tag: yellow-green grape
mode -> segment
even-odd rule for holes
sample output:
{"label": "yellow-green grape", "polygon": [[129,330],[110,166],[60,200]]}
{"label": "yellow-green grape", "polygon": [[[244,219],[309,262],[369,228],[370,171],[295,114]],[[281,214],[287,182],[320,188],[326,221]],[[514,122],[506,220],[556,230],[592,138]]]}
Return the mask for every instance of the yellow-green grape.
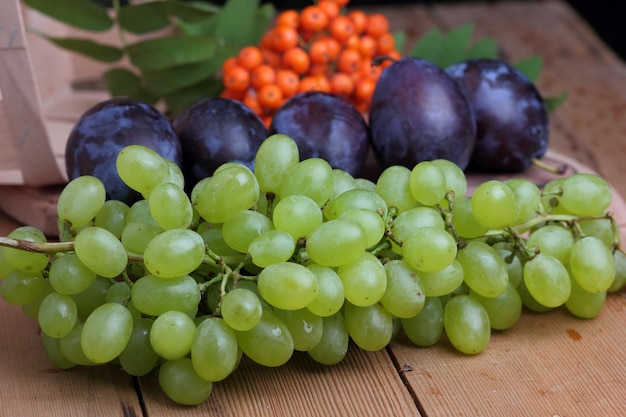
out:
{"label": "yellow-green grape", "polygon": [[238,364],[240,357],[236,334],[226,323],[223,319],[216,317],[209,317],[202,321],[198,326],[195,332],[191,346],[191,358],[194,369],[203,379],[214,382],[221,381],[231,374]]}
{"label": "yellow-green grape", "polygon": [[151,274],[164,278],[173,278],[186,275],[197,269],[201,264],[205,255],[205,248],[204,241],[198,233],[189,229],[170,229],[158,235],[148,243],[144,251],[144,264],[146,268]]}
{"label": "yellow-green grape", "polygon": [[501,181],[493,180],[489,180],[479,185],[474,192],[472,196],[472,212],[477,221],[483,226],[489,229],[503,229],[513,225],[519,214],[520,208],[519,198],[512,188]]}
{"label": "yellow-green grape", "polygon": [[606,181],[599,176],[594,174],[582,173],[576,173],[564,179],[561,185],[563,191],[559,199],[560,204],[569,212],[581,216],[589,216],[599,214],[608,209],[612,199],[612,193],[611,188]]}
{"label": "yellow-green grape", "polygon": [[599,315],[605,303],[607,295],[607,291],[593,292],[589,292],[582,288],[575,279],[571,278],[571,292],[569,297],[565,304],[566,309],[573,315],[579,318],[590,319]]}
{"label": "yellow-green grape", "polygon": [[81,341],[84,324],[80,322],[78,322],[69,334],[59,340],[59,347],[64,357],[77,365],[88,366],[95,366],[99,364],[92,361],[85,354],[81,346]]}
{"label": "yellow-green grape", "polygon": [[51,265],[48,274],[49,281],[55,291],[64,294],[77,294],[87,289],[96,279],[97,274],[83,264],[75,253],[67,253],[54,261]]}
{"label": "yellow-green grape", "polygon": [[276,367],[284,365],[293,355],[294,347],[293,339],[286,326],[274,313],[267,309],[263,309],[263,315],[261,320],[253,329],[246,331],[236,331],[238,343],[243,353],[253,361],[261,365],[271,367]]}
{"label": "yellow-green grape", "polygon": [[422,288],[421,282],[416,271],[411,268],[402,260],[392,260],[383,265],[387,276],[387,285],[384,293],[379,303],[394,316],[400,318],[409,318],[419,314],[424,305],[425,297]]}
{"label": "yellow-green grape", "polygon": [[447,302],[444,308],[443,319],[445,334],[455,348],[461,352],[467,354],[476,354],[482,352],[487,346],[490,340],[491,332],[489,316],[486,310],[476,299],[469,295],[461,294],[453,297]]}
{"label": "yellow-green grape", "polygon": [[425,206],[433,206],[442,201],[448,188],[445,176],[441,169],[431,161],[422,161],[415,165],[411,172],[409,185],[414,198],[421,204]]}
{"label": "yellow-green grape", "polygon": [[119,239],[107,230],[99,227],[91,226],[79,231],[75,239],[74,244],[75,252],[81,262],[97,275],[108,278],[113,278],[119,276],[126,267],[128,262],[128,256],[126,250]]}
{"label": "yellow-green grape", "polygon": [[65,370],[70,369],[76,366],[76,364],[65,357],[61,351],[60,346],[60,339],[51,337],[45,333],[41,331],[41,339],[43,348],[46,355],[48,359],[56,368]]}
{"label": "yellow-green grape", "polygon": [[310,198],[304,195],[293,195],[282,198],[274,208],[272,219],[276,228],[287,232],[296,240],[303,237],[307,237],[318,227],[322,224],[323,220],[322,212],[316,202]]}
{"label": "yellow-green grape", "polygon": [[283,181],[278,195],[282,198],[292,195],[305,195],[311,198],[321,208],[329,199],[333,192],[333,179],[332,168],[325,159],[317,158],[309,158],[300,162],[289,171],[287,176]]}
{"label": "yellow-green grape", "polygon": [[370,248],[380,242],[384,235],[386,227],[382,216],[377,212],[361,208],[351,208],[344,211],[339,215],[338,219],[347,219],[355,221],[361,225],[366,233],[367,241],[367,247]]}
{"label": "yellow-green grape", "polygon": [[294,350],[299,351],[309,351],[319,344],[323,333],[323,321],[322,317],[316,315],[307,309],[303,308],[298,310],[289,310],[275,309],[273,313],[284,323],[292,337],[294,345]]}
{"label": "yellow-green grape", "polygon": [[150,344],[150,330],[154,321],[152,318],[140,318],[134,321],[131,336],[127,345],[119,356],[119,361],[123,370],[130,375],[138,377],[146,375],[156,367],[160,359]]}
{"label": "yellow-green grape", "polygon": [[388,207],[394,207],[401,213],[414,207],[417,201],[411,192],[409,183],[410,181],[411,170],[403,166],[398,165],[394,165],[383,170],[376,182],[376,192],[385,202]]}
{"label": "yellow-green grape", "polygon": [[179,359],[166,361],[160,366],[158,374],[159,385],[168,398],[178,404],[191,406],[200,404],[204,402],[210,397],[213,387],[213,383],[204,379],[198,375],[193,366],[191,359],[185,357]]}
{"label": "yellow-green grape", "polygon": [[[444,230],[445,224],[441,215],[438,211],[430,207],[415,207],[399,214],[393,221],[391,225],[391,232],[396,240],[402,242],[417,229],[423,227],[433,227]],[[402,248],[395,243],[392,243],[392,250],[398,254],[402,254]]]}
{"label": "yellow-green grape", "polygon": [[153,349],[160,357],[170,360],[181,358],[185,356],[190,352],[196,329],[195,323],[190,316],[183,312],[172,310],[160,315],[155,319],[150,331],[150,342]]}
{"label": "yellow-green grape", "polygon": [[111,280],[103,277],[97,276],[93,283],[84,291],[76,294],[72,294],[71,296],[74,300],[77,306],[79,321],[84,322],[91,312],[101,305],[104,304],[107,292],[112,285]]}
{"label": "yellow-green grape", "polygon": [[571,248],[569,267],[573,276],[583,290],[590,292],[604,292],[612,285],[615,275],[615,265],[611,251],[602,241],[597,238],[590,236],[579,239]]}
{"label": "yellow-green grape", "polygon": [[417,346],[424,347],[433,346],[440,340],[443,333],[443,305],[439,297],[426,297],[422,310],[415,317],[401,319],[401,326],[405,334],[411,342]]}
{"label": "yellow-green grape", "polygon": [[175,184],[167,182],[156,185],[150,194],[148,201],[151,215],[160,226],[166,230],[178,228],[188,228],[193,218],[193,212],[191,202],[182,188]]}
{"label": "yellow-green grape", "polygon": [[120,238],[126,224],[126,216],[130,209],[130,207],[124,202],[117,200],[106,200],[102,207],[95,217],[94,222],[94,226],[103,228],[109,231],[118,238]]}
{"label": "yellow-green grape", "polygon": [[265,193],[270,192],[277,194],[280,190],[282,184],[289,173],[300,161],[299,151],[296,142],[288,136],[283,134],[273,134],[266,138],[261,144],[256,152],[254,168],[254,173],[258,181],[261,191]]}
{"label": "yellow-green grape", "polygon": [[59,219],[69,222],[72,226],[77,227],[83,226],[92,221],[104,205],[106,197],[106,190],[101,180],[93,176],[85,175],[71,180],[63,189],[58,197],[57,208]]}
{"label": "yellow-green grape", "polygon": [[378,303],[364,307],[356,306],[347,301],[344,307],[344,316],[347,332],[357,346],[366,351],[378,351],[388,345],[391,340],[393,332],[393,322],[392,315]]}
{"label": "yellow-green grape", "polygon": [[332,169],[333,179],[333,191],[330,198],[332,200],[334,199],[344,192],[353,189],[357,188],[355,179],[352,175],[345,171],[341,169]]}
{"label": "yellow-green grape", "polygon": [[306,246],[307,252],[312,261],[321,265],[335,267],[347,264],[354,261],[364,252],[367,247],[367,235],[362,226],[353,220],[341,219],[335,219],[322,224],[314,230],[306,241]]}
{"label": "yellow-green grape", "polygon": [[383,296],[387,286],[387,275],[384,267],[378,259],[374,255],[369,252],[363,252],[358,258],[351,262],[341,266],[337,269],[337,273],[341,279],[344,288],[346,300],[355,305],[363,307],[378,303]]}
{"label": "yellow-green grape", "polygon": [[455,259],[446,267],[438,271],[430,272],[419,271],[418,275],[421,287],[426,297],[437,297],[447,295],[452,293],[463,283],[464,277],[464,272],[460,263]]}
{"label": "yellow-green grape", "polygon": [[609,288],[608,288],[607,292],[611,293],[616,292],[622,289],[626,283],[626,256],[621,249],[616,249],[613,254],[615,267],[615,276],[613,282]]}
{"label": "yellow-green grape", "polygon": [[456,232],[463,238],[471,239],[480,237],[486,234],[489,229],[480,224],[473,214],[471,197],[463,197],[454,200],[452,224]]}
{"label": "yellow-green grape", "polygon": [[228,246],[242,253],[247,253],[250,245],[253,240],[265,232],[275,229],[274,225],[268,217],[261,213],[250,210],[241,210],[222,224],[222,237]]}
{"label": "yellow-green grape", "polygon": [[244,288],[236,288],[227,292],[222,298],[220,311],[224,322],[234,330],[245,331],[254,328],[258,323],[262,316],[262,304],[260,299],[254,292]]}
{"label": "yellow-green grape", "polygon": [[488,314],[491,328],[498,330],[505,330],[511,328],[518,320],[522,312],[522,300],[516,288],[509,282],[504,293],[496,297],[485,297],[470,290],[470,295],[479,302],[484,307]]}
{"label": "yellow-green grape", "polygon": [[38,314],[38,322],[41,330],[49,336],[55,338],[60,338],[67,335],[74,327],[78,318],[77,306],[73,299],[68,295],[52,292],[43,300],[40,306]]}
{"label": "yellow-green grape", "polygon": [[171,310],[186,312],[196,308],[201,298],[200,291],[196,282],[193,278],[188,275],[175,278],[163,278],[152,275],[147,275],[138,279],[131,288],[131,298],[135,307],[141,312],[146,315],[153,316],[157,316]]}
{"label": "yellow-green grape", "polygon": [[464,281],[468,287],[477,293],[486,297],[497,297],[505,291],[509,280],[507,268],[502,259],[495,251],[492,247],[481,241],[471,241],[464,248],[458,251],[457,259],[460,263],[463,269],[464,275]]}
{"label": "yellow-green grape", "polygon": [[147,199],[151,192],[158,184],[168,181],[171,175],[169,166],[163,157],[162,157],[155,151],[143,145],[130,145],[123,148],[119,153],[116,159],[116,169],[120,177],[125,184],[132,189],[140,193]]}
{"label": "yellow-green grape", "polygon": [[416,230],[403,240],[402,253],[405,262],[413,268],[420,271],[431,272],[437,271],[446,268],[456,258],[457,252],[457,246],[455,240],[447,231],[432,227],[423,227]]}
{"label": "yellow-green grape", "polygon": [[333,315],[323,318],[322,331],[322,336],[318,344],[312,349],[307,352],[312,359],[319,363],[326,365],[333,365],[342,361],[345,357],[348,351],[349,343],[349,337],[344,318],[341,312],[338,312]]}
{"label": "yellow-green grape", "polygon": [[0,289],[0,293],[7,303],[17,305],[22,305],[30,302],[36,299],[40,293],[44,290],[46,283],[41,273],[41,272],[28,273],[20,270],[15,270],[8,275],[2,282]]}
{"label": "yellow-green grape", "polygon": [[287,261],[293,255],[295,248],[295,243],[291,235],[287,232],[279,230],[268,230],[253,239],[248,248],[248,252],[250,255],[254,264],[260,267],[266,267],[272,264]]}
{"label": "yellow-green grape", "polygon": [[564,265],[551,255],[540,253],[532,259],[526,262],[523,269],[523,279],[526,289],[533,299],[542,305],[548,307],[556,307],[565,303],[570,296],[571,288],[570,278],[567,270]]}
{"label": "yellow-green grape", "polygon": [[387,205],[383,199],[374,191],[356,188],[358,189],[349,190],[343,193],[329,203],[324,209],[324,216],[328,219],[337,219],[346,210],[357,208],[367,209],[378,213],[383,217],[387,216],[388,209]]}
{"label": "yellow-green grape", "polygon": [[94,310],[89,316],[85,322],[83,327],[80,341],[82,350],[87,358],[94,363],[105,363],[110,361],[117,357],[124,349],[128,343],[132,332],[133,322],[133,317],[126,307],[116,303],[105,303]]}
{"label": "yellow-green grape", "polygon": [[538,186],[529,180],[521,178],[514,178],[503,181],[505,184],[512,188],[516,195],[518,196],[518,200],[520,204],[520,210],[517,218],[514,223],[519,224],[526,222],[536,216],[541,206],[541,192]]}
{"label": "yellow-green grape", "polygon": [[[2,247],[1,250],[5,259],[12,268],[27,272],[37,272],[42,270],[48,265],[49,261],[48,255],[29,251],[6,247]],[[46,238],[42,232],[36,228],[31,226],[21,226],[10,232],[7,236],[9,238],[33,242],[37,242],[42,243],[46,242]]]}
{"label": "yellow-green grape", "polygon": [[345,297],[345,291],[341,279],[334,268],[324,266],[312,263],[307,265],[307,269],[314,273],[318,281],[318,293],[314,300],[306,306],[313,313],[322,317],[329,317],[340,311],[344,303]]}
{"label": "yellow-green grape", "polygon": [[559,224],[548,224],[533,231],[529,236],[526,245],[531,248],[538,247],[541,253],[551,255],[558,259],[564,265],[568,263],[570,258],[570,253],[574,245],[574,237],[571,231],[565,227]]}
{"label": "yellow-green grape", "polygon": [[258,276],[258,289],[263,299],[273,306],[281,309],[290,310],[295,310],[304,308],[314,300],[317,295],[319,288],[318,280],[312,272],[300,264],[288,262],[280,262],[269,266],[263,269]]}
{"label": "yellow-green grape", "polygon": [[467,181],[464,171],[455,163],[446,159],[437,159],[430,161],[435,165],[443,172],[445,178],[448,191],[453,191],[455,198],[461,198],[465,196],[467,191]]}

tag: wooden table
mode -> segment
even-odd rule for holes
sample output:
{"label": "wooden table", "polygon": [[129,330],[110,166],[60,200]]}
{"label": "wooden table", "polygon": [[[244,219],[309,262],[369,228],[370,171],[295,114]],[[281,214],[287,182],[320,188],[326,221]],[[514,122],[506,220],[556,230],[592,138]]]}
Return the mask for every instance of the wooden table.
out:
{"label": "wooden table", "polygon": [[[246,361],[225,381],[215,384],[212,396],[207,403],[191,408],[174,405],[161,393],[154,375],[137,379],[129,377],[114,365],[59,371],[49,364],[41,348],[36,324],[15,307],[0,300],[0,416],[125,416],[167,417],[198,416],[467,416],[615,417],[626,416],[626,291],[610,295],[602,314],[594,320],[575,319],[561,309],[545,314],[524,313],[518,325],[505,332],[495,332],[487,350],[476,356],[461,356],[445,340],[433,348],[419,349],[399,340],[384,350],[371,354],[352,347],[345,361],[333,367],[319,366],[298,352],[286,366],[275,369],[261,367]],[[490,2],[486,4],[381,8],[390,18],[395,29],[407,29],[410,42],[435,25],[445,29],[474,21],[477,37],[495,36],[505,57],[513,61],[537,53],[546,60],[538,88],[549,96],[568,90],[571,97],[552,117],[551,148],[579,161],[606,177],[620,194],[626,195],[624,156],[626,152],[626,68],[575,13],[560,1]],[[0,234],[5,235],[15,224],[5,217],[0,217]]]}

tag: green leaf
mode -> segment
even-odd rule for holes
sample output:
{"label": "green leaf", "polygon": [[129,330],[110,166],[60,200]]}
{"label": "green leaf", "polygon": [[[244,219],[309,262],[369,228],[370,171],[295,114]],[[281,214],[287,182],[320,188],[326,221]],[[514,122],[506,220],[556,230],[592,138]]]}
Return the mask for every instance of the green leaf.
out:
{"label": "green leaf", "polygon": [[168,15],[175,17],[184,21],[201,21],[211,17],[221,11],[222,7],[206,2],[192,2],[170,1],[166,1],[164,4]]}
{"label": "green leaf", "polygon": [[523,59],[515,63],[514,66],[516,68],[526,75],[533,83],[536,82],[541,72],[543,64],[543,59],[539,56],[535,55]]}
{"label": "green leaf", "polygon": [[166,96],[164,98],[167,107],[171,113],[169,117],[175,117],[191,105],[197,101],[209,97],[213,97],[218,95],[222,89],[223,85],[220,79],[209,79]]}
{"label": "green leaf", "polygon": [[267,3],[262,5],[255,11],[252,23],[245,33],[242,34],[241,46],[252,45],[256,45],[259,43],[262,36],[269,28],[273,22],[276,15],[276,10],[273,4]]}
{"label": "green leaf", "polygon": [[433,28],[423,35],[410,51],[409,56],[425,59],[431,61],[436,60],[441,52],[440,45],[442,41],[442,32],[437,28]]}
{"label": "green leaf", "polygon": [[112,96],[127,96],[132,94],[139,90],[141,86],[141,80],[135,73],[125,68],[113,68],[104,72],[103,77],[107,85],[107,87]]}
{"label": "green leaf", "polygon": [[256,11],[259,5],[259,0],[228,0],[224,5],[219,15],[215,30],[215,35],[220,43],[237,47],[241,47],[246,46],[247,38],[246,29],[251,27],[254,23]]}
{"label": "green leaf", "polygon": [[216,68],[215,60],[211,59],[206,61],[178,66],[156,71],[145,71],[143,75],[148,89],[156,94],[163,95],[171,94],[186,87],[193,85],[214,75],[219,66]]}
{"label": "green leaf", "polygon": [[454,29],[447,34],[443,39],[443,51],[436,64],[443,68],[445,68],[455,63],[466,59],[466,52],[468,49],[474,28],[473,24],[465,24]]}
{"label": "green leaf", "polygon": [[213,36],[215,32],[215,28],[217,24],[219,15],[215,15],[208,18],[192,22],[188,22],[180,20],[175,22],[176,26],[182,30],[185,35],[192,36]]}
{"label": "green leaf", "polygon": [[406,45],[406,33],[402,31],[397,31],[393,33],[393,34],[395,45],[395,49],[398,51],[402,54],[404,54],[404,52]]}
{"label": "green leaf", "polygon": [[496,59],[498,55],[498,49],[496,41],[494,38],[485,38],[478,40],[475,44],[471,46],[467,54],[466,59],[483,58]]}
{"label": "green leaf", "polygon": [[159,70],[176,66],[204,61],[212,58],[215,53],[215,39],[207,37],[175,36],[170,36],[142,41],[132,45],[128,46],[127,51],[131,61],[134,65],[143,70]]}
{"label": "green leaf", "polygon": [[84,55],[95,60],[108,63],[117,62],[123,57],[123,51],[119,48],[114,46],[98,43],[90,39],[74,38],[61,38],[53,37],[38,33],[41,36],[63,49]]}
{"label": "green leaf", "polygon": [[113,21],[109,15],[106,8],[91,0],[23,0],[26,5],[52,18],[74,27],[95,32],[101,32],[110,29],[113,25]]}
{"label": "green leaf", "polygon": [[117,18],[120,27],[129,32],[139,34],[155,31],[166,27],[170,24],[170,20],[167,15],[166,11],[165,2],[157,1],[152,2],[135,4],[130,4],[120,8]]}
{"label": "green leaf", "polygon": [[566,90],[559,95],[554,97],[546,97],[544,98],[544,102],[546,106],[548,112],[552,112],[562,105],[566,100],[569,94]]}

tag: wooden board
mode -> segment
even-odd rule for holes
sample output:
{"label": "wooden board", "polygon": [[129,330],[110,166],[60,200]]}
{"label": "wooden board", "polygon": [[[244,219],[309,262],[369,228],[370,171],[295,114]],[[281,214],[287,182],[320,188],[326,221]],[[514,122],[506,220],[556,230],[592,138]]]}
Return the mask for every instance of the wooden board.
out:
{"label": "wooden board", "polygon": [[[0,300],[0,416],[166,416],[170,417],[221,416],[458,416],[542,416],[553,417],[626,416],[626,394],[626,290],[610,295],[602,314],[593,320],[575,319],[561,309],[544,314],[525,313],[515,328],[494,335],[486,352],[470,357],[457,354],[446,341],[427,349],[414,348],[401,338],[381,352],[368,353],[352,348],[347,359],[338,366],[320,367],[299,353],[284,367],[268,369],[244,362],[234,375],[216,385],[209,402],[194,408],[175,406],[159,392],[154,374],[137,380],[125,376],[115,365],[58,372],[50,367],[37,340],[37,327],[17,308]],[[414,38],[435,25],[452,26],[470,21],[476,22],[479,35],[495,35],[507,56],[518,58],[536,53],[546,58],[542,80],[549,92],[571,91],[570,100],[553,116],[552,145],[556,155],[574,160],[606,177],[615,186],[616,196],[626,195],[623,171],[626,87],[626,66],[614,57],[581,20],[560,1],[442,5],[441,7],[407,6],[372,8],[389,14],[395,29],[406,29]],[[4,234],[18,223],[0,215],[0,234]],[[624,231],[624,202],[618,198],[614,208]]]}

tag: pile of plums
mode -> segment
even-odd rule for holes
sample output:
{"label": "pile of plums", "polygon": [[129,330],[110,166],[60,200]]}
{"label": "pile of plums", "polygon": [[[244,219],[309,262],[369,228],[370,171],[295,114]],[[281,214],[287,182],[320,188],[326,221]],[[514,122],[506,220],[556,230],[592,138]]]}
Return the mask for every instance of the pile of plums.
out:
{"label": "pile of plums", "polygon": [[[121,149],[128,144],[144,144],[178,164],[190,186],[210,175],[222,163],[235,160],[252,168],[254,156],[261,142],[272,133],[282,133],[291,136],[298,144],[301,158],[319,157],[355,176],[368,176],[367,170],[380,170],[392,165],[411,167],[422,161],[442,158],[450,160],[462,168],[508,172],[522,171],[528,167],[533,159],[542,157],[548,145],[548,116],[544,101],[534,85],[526,76],[504,61],[491,59],[476,59],[460,62],[444,70],[423,59],[405,57],[394,62],[382,72],[374,92],[369,116],[359,113],[354,106],[339,96],[321,92],[305,92],[292,97],[275,113],[271,125],[267,129],[261,119],[241,102],[223,98],[206,98],[193,104],[171,122],[161,113],[148,105],[131,99],[114,98],[98,104],[86,112],[78,121],[70,135],[66,148],[66,163],[69,179],[84,175],[93,175],[103,180],[110,198],[132,203],[141,197],[122,183],[116,173],[114,160]],[[374,167],[367,163],[370,149],[376,162]]]}

